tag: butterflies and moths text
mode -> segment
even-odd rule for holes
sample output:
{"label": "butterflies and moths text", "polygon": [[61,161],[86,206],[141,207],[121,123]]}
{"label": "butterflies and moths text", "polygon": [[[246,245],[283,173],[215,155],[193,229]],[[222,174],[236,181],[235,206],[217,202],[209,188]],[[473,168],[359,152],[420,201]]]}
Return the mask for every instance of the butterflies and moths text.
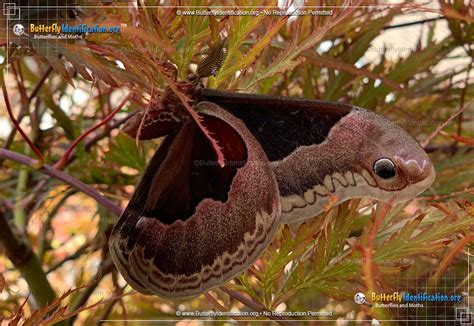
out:
{"label": "butterflies and moths text", "polygon": [[215,311],[211,310],[203,311],[185,311],[177,310],[175,316],[184,318],[188,317],[192,318],[201,317],[207,318],[228,317],[251,317],[255,318],[260,317],[327,317],[333,317],[333,311],[265,311]]}

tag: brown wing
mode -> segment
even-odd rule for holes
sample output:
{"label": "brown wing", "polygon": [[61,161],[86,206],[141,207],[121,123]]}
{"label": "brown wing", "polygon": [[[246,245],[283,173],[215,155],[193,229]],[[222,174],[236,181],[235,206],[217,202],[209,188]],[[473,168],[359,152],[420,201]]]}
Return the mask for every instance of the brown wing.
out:
{"label": "brown wing", "polygon": [[112,257],[118,269],[131,286],[141,293],[154,294],[165,297],[184,297],[199,294],[236,276],[253,263],[271,241],[280,221],[280,205],[277,184],[264,151],[242,122],[215,104],[209,103],[199,103],[197,109],[203,117],[203,123],[218,141],[226,159],[226,165],[223,169],[217,164],[215,152],[207,139],[193,121],[186,122],[178,133],[169,135],[150,162],[130,202],[113,231],[110,242]]}

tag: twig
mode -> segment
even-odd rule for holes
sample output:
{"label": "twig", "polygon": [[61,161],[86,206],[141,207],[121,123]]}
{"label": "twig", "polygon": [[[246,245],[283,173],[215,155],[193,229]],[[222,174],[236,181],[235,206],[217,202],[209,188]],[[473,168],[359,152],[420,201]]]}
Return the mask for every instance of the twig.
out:
{"label": "twig", "polygon": [[[120,126],[128,120],[134,115],[138,112],[135,111],[130,113],[126,116],[113,122],[112,122],[110,126],[105,128],[106,129],[102,132],[98,133],[91,138],[87,141],[85,142],[84,149],[86,152],[90,150],[91,147],[101,140],[108,136],[112,130]],[[73,152],[69,157],[66,165],[70,164],[76,157],[76,153]]]}
{"label": "twig", "polygon": [[2,90],[4,99],[8,114],[14,126],[20,133],[29,146],[33,151],[38,158],[41,164],[43,164],[44,160],[43,156],[37,147],[33,144],[29,138],[20,126],[17,121],[13,114],[9,99],[9,98],[3,73],[3,71],[0,75],[0,81],[2,85]]}
{"label": "twig", "polygon": [[120,110],[131,97],[131,93],[129,93],[109,115],[98,124],[90,128],[73,141],[73,142],[68,148],[62,157],[54,166],[55,169],[61,169],[65,166],[68,161],[68,158],[72,151],[77,145],[81,141],[88,135],[112,119],[115,114]]}
{"label": "twig", "polygon": [[208,292],[207,292],[203,295],[205,295],[206,299],[218,309],[221,311],[227,311],[228,309],[219,303],[216,298],[215,298]]}
{"label": "twig", "polygon": [[452,115],[445,121],[437,127],[435,131],[428,136],[421,144],[421,147],[425,148],[434,137],[453,120],[460,114],[464,111],[464,107],[462,107]]}
{"label": "twig", "polygon": [[57,262],[46,271],[46,274],[49,274],[59,268],[65,263],[68,261],[74,260],[78,258],[84,254],[87,253],[87,250],[91,244],[90,242],[87,242],[82,245],[72,254],[68,256],[67,256],[58,262]]}
{"label": "twig", "polygon": [[427,23],[430,22],[440,20],[445,20],[446,18],[447,17],[439,16],[441,17],[432,18],[416,21],[398,24],[396,25],[391,25],[385,26],[381,29],[383,30],[386,30],[400,28],[410,26]]}
{"label": "twig", "polygon": [[[23,232],[26,228],[27,221],[23,203],[22,202],[26,193],[27,189],[27,185],[29,177],[29,170],[25,167],[21,167],[18,173],[16,191],[15,195],[14,220],[17,225]],[[27,150],[29,152],[28,147]]]}
{"label": "twig", "polygon": [[[94,276],[92,281],[85,289],[81,294],[70,306],[70,311],[75,311],[79,309],[86,304],[89,298],[93,293],[97,287],[104,276],[111,272],[114,266],[111,258],[110,257],[107,259],[102,261],[100,267]],[[72,325],[74,324],[74,320],[77,318],[77,314],[72,316],[69,320],[69,324]],[[121,296],[117,296],[117,299],[119,299],[123,296],[119,295]]]}
{"label": "twig", "polygon": [[24,105],[27,101],[27,97],[26,92],[24,85],[24,81],[21,70],[21,66],[18,60],[16,63],[18,67],[19,68],[15,68],[15,62],[12,63],[11,66],[13,73],[16,77],[17,85],[21,98],[21,101]]}
{"label": "twig", "polygon": [[[17,120],[18,124],[20,124],[22,120],[26,115],[26,113],[27,109],[31,102],[36,96],[47,78],[49,75],[53,70],[51,66],[49,66],[49,67],[42,77],[38,82],[31,94],[29,95],[27,104],[22,106],[18,115]],[[17,130],[16,128],[13,128],[10,133],[6,139],[6,140],[3,147],[5,149],[9,149],[15,137]],[[3,163],[3,161],[0,161],[0,167]]]}
{"label": "twig", "polygon": [[[121,119],[115,121],[107,128],[102,132],[97,134],[87,141],[84,146],[84,150],[87,152],[98,142],[108,136],[112,130],[118,127],[124,123],[133,116],[137,111],[132,112],[125,117]],[[25,209],[28,213],[26,214],[29,215],[32,209],[33,203],[39,194],[44,193],[43,188],[48,182],[50,180],[47,178],[39,181],[32,191],[32,196],[25,205]],[[69,157],[67,163],[63,168],[68,165],[72,163],[76,159],[77,155],[74,150]]]}
{"label": "twig", "polygon": [[107,304],[116,300],[124,297],[125,296],[136,294],[137,292],[133,291],[129,291],[131,292],[123,293],[119,296],[114,296],[108,299],[99,301],[87,306],[79,308],[71,312],[66,314],[57,321],[63,321],[71,318],[72,317],[77,316],[80,312],[92,309],[100,305]]}
{"label": "twig", "polygon": [[[120,302],[124,311],[125,311],[125,307],[123,304],[123,298],[120,296],[123,295],[123,289],[127,286],[124,286],[124,287],[116,289],[115,294],[118,298],[115,300],[107,304],[104,310],[100,315],[98,318],[99,322],[98,325],[102,324],[104,320],[106,320],[112,311],[114,306],[117,302]],[[124,316],[123,320],[127,320],[126,316]]]}
{"label": "twig", "polygon": [[14,225],[9,223],[6,216],[5,208],[0,207],[0,241],[2,242],[6,255],[20,272],[28,284],[32,294],[37,303],[42,307],[46,306],[54,300],[56,295],[47,279],[45,274],[37,257],[26,243],[26,241],[21,241],[20,238],[19,232]]}
{"label": "twig", "polygon": [[[67,184],[83,192],[94,199],[112,213],[118,216],[120,216],[123,210],[117,205],[102,195],[97,191],[93,188],[85,184],[76,178],[73,177],[48,165],[44,165],[36,171],[46,174]],[[36,161],[31,158],[15,152],[3,149],[0,149],[0,158],[5,158],[30,167],[34,167]]]}
{"label": "twig", "polygon": [[384,204],[379,213],[375,212],[366,235],[364,244],[358,243],[353,247],[360,251],[363,258],[362,266],[362,270],[363,280],[368,292],[373,292],[377,290],[377,281],[380,282],[380,273],[378,269],[374,255],[374,243],[378,232],[391,207],[391,202],[389,202]]}
{"label": "twig", "polygon": [[451,144],[439,145],[440,146],[432,145],[428,145],[424,148],[425,152],[429,153],[438,152],[450,154],[454,154],[458,151],[462,150],[466,154],[471,151],[474,150],[474,148],[470,147],[461,147],[454,143],[449,143]]}
{"label": "twig", "polygon": [[76,193],[76,189],[68,189],[58,202],[52,209],[48,215],[42,226],[38,239],[39,246],[38,253],[38,257],[41,262],[43,261],[44,255],[46,251],[47,233],[51,228],[51,224],[52,220],[58,211],[64,204],[68,198],[72,195]]}
{"label": "twig", "polygon": [[53,70],[52,66],[49,66],[48,68],[36,85],[31,94],[29,95],[28,99],[29,103],[38,93],[45,81]]}

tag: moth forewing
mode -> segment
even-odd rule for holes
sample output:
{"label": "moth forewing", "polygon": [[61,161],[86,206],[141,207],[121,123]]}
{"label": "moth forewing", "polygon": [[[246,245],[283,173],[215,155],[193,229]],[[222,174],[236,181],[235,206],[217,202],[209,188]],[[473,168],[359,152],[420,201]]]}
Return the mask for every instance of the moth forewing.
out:
{"label": "moth forewing", "polygon": [[[290,223],[312,218],[323,211],[329,202],[336,204],[351,198],[369,197],[384,201],[392,200],[399,201],[411,199],[431,185],[435,177],[434,168],[428,156],[415,140],[404,130],[387,119],[372,112],[348,104],[277,96],[246,94],[218,90],[200,89],[201,98],[218,104],[243,121],[259,142],[269,158],[279,186],[282,205],[282,214],[284,223]],[[376,167],[381,160],[390,161],[394,170],[382,173]]]}
{"label": "moth forewing", "polygon": [[[189,206],[189,174],[190,172],[189,165],[191,161],[192,148],[189,144],[190,140],[193,139],[196,130],[195,126],[191,121],[187,121],[178,134],[169,150],[167,157],[160,166],[154,175],[150,186],[148,192],[147,200],[145,204],[143,213],[145,216],[154,215],[157,208],[168,198],[173,198],[173,202],[178,206],[185,208]],[[169,209],[176,212],[177,208],[173,205]]]}
{"label": "moth forewing", "polygon": [[167,297],[185,297],[199,294],[232,278],[242,272],[257,259],[272,239],[280,222],[281,212],[278,189],[275,178],[263,149],[241,121],[213,103],[199,103],[196,108],[202,116],[204,125],[214,136],[221,146],[227,161],[223,168],[217,164],[216,155],[209,141],[192,121],[186,122],[176,136],[167,136],[172,140],[165,141],[165,150],[159,149],[151,161],[129,204],[112,234],[110,244],[113,259],[125,279],[139,292]]}

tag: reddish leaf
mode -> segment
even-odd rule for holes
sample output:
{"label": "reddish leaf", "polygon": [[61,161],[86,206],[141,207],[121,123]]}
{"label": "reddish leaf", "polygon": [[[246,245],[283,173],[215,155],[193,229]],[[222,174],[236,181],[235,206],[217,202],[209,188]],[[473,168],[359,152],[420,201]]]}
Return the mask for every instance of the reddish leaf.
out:
{"label": "reddish leaf", "polygon": [[453,139],[458,142],[460,142],[466,144],[470,146],[474,146],[474,138],[470,138],[450,133],[444,132],[445,131],[440,131],[440,135],[441,133],[442,135]]}
{"label": "reddish leaf", "polygon": [[216,153],[218,162],[221,167],[225,167],[225,158],[223,154],[222,149],[218,143],[213,137],[207,129],[202,123],[202,119],[191,107],[188,102],[188,100],[184,94],[178,90],[173,81],[171,81],[167,76],[163,75],[161,76],[167,81],[169,86],[182,102],[188,112],[197,124],[201,130],[211,143]]}

